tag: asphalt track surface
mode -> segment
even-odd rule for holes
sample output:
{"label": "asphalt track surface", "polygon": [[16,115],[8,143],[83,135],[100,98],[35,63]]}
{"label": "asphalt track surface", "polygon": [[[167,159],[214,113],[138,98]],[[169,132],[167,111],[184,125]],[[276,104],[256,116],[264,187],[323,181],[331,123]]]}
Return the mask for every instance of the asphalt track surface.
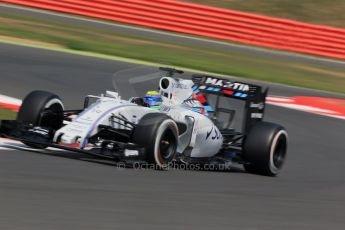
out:
{"label": "asphalt track surface", "polygon": [[[279,123],[285,126],[290,136],[290,145],[288,158],[283,171],[277,178],[272,178],[248,174],[239,169],[228,172],[216,172],[173,170],[164,172],[147,169],[143,170],[118,168],[114,164],[96,160],[79,154],[62,152],[39,153],[19,150],[0,150],[0,229],[130,229],[238,229],[242,230],[273,229],[344,229],[345,225],[344,213],[345,209],[345,122],[341,120],[273,106],[267,106],[266,120]],[[0,44],[0,93],[13,97],[22,98],[31,90],[42,89],[54,92],[61,96],[68,108],[80,107],[85,94],[98,94],[111,87],[112,76],[116,72],[136,65],[31,48]],[[277,95],[304,95],[327,96],[323,93],[273,85],[272,92]],[[140,82],[139,89],[143,92],[147,89],[156,88],[155,81]]]}

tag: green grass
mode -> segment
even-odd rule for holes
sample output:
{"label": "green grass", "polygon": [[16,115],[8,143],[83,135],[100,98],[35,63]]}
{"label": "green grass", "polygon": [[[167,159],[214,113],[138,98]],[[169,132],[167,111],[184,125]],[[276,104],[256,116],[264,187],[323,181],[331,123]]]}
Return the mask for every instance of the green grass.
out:
{"label": "green grass", "polygon": [[310,23],[321,24],[344,28],[345,28],[345,0],[333,0],[329,1],[325,0],[181,0],[183,1],[190,2],[224,8],[226,8],[248,12],[270,16],[285,18],[302,21]]}
{"label": "green grass", "polygon": [[171,42],[167,42],[153,39],[147,37],[133,36],[129,34],[111,33],[112,32],[80,27],[74,27],[70,25],[57,23],[49,21],[40,21],[36,19],[7,14],[0,14],[0,38],[15,40],[19,38],[21,42],[40,42],[44,46],[55,46],[80,51],[84,51],[135,59],[158,63],[164,65],[170,65],[177,66],[222,74],[233,75],[248,78],[305,87],[342,93],[345,93],[345,81],[344,70],[335,68],[326,67],[322,67],[315,65],[307,65],[291,60],[278,60],[268,56],[257,56],[253,54],[248,54],[233,52],[228,52],[221,49],[196,46],[188,46]]}
{"label": "green grass", "polygon": [[17,113],[11,110],[2,108],[0,106],[0,120],[15,120],[16,118]]}

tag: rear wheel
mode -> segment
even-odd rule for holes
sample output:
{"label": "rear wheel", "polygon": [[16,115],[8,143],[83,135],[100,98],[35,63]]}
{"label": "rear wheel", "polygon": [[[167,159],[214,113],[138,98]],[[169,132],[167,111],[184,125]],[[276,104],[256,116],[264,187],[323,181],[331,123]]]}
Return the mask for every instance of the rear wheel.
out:
{"label": "rear wheel", "polygon": [[244,166],[245,170],[251,173],[269,176],[276,176],[281,170],[285,160],[287,151],[288,141],[288,135],[285,129],[281,126],[273,123],[265,122],[260,122],[252,127],[246,137],[244,141],[243,150],[244,157],[247,162]]}
{"label": "rear wheel", "polygon": [[160,169],[165,169],[168,165],[174,158],[176,153],[178,140],[178,129],[176,123],[168,116],[164,114],[158,113],[151,113],[143,116],[139,123],[135,129],[133,137],[133,143],[135,143],[146,148],[147,162],[154,164]]}
{"label": "rear wheel", "polygon": [[[56,95],[49,92],[43,91],[33,91],[25,97],[22,104],[17,116],[17,121],[25,125],[38,126],[45,128],[56,130],[62,127],[63,121],[63,113],[64,107],[62,102],[60,98]],[[46,148],[46,146],[27,142],[22,142],[30,147],[39,148]]]}

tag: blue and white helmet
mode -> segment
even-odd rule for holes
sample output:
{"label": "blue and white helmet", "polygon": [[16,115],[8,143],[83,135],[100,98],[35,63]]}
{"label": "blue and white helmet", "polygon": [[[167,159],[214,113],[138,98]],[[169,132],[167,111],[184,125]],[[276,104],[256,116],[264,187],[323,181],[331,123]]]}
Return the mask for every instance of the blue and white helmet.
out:
{"label": "blue and white helmet", "polygon": [[160,107],[161,103],[162,103],[162,99],[160,94],[158,93],[160,92],[154,91],[148,91],[144,97],[144,102],[148,104],[149,105],[151,106],[149,107]]}

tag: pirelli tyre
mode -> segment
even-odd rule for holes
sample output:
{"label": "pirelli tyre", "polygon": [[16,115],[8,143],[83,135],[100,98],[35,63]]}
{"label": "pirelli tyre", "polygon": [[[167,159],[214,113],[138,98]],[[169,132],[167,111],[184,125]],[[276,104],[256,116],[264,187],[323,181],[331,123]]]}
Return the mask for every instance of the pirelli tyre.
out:
{"label": "pirelli tyre", "polygon": [[244,166],[247,172],[268,176],[276,176],[281,170],[283,165],[286,158],[287,149],[288,145],[288,135],[285,129],[281,126],[273,123],[265,122],[259,122],[252,127],[246,137],[244,141],[243,148],[243,155],[246,162]]}
{"label": "pirelli tyre", "polygon": [[170,163],[174,158],[177,150],[178,138],[178,128],[175,122],[168,116],[164,114],[158,113],[151,113],[144,115],[137,126],[134,131],[133,138],[133,143],[137,144],[141,146],[145,147],[146,153],[146,161],[151,164],[155,165],[157,169],[167,169]]}
{"label": "pirelli tyre", "polygon": [[[62,127],[63,121],[63,113],[64,107],[62,102],[60,98],[56,95],[52,93],[44,91],[33,91],[26,96],[23,101],[17,116],[17,121],[27,125],[36,126],[56,130]],[[31,147],[38,148],[44,148],[47,146],[24,142],[23,143]]]}

